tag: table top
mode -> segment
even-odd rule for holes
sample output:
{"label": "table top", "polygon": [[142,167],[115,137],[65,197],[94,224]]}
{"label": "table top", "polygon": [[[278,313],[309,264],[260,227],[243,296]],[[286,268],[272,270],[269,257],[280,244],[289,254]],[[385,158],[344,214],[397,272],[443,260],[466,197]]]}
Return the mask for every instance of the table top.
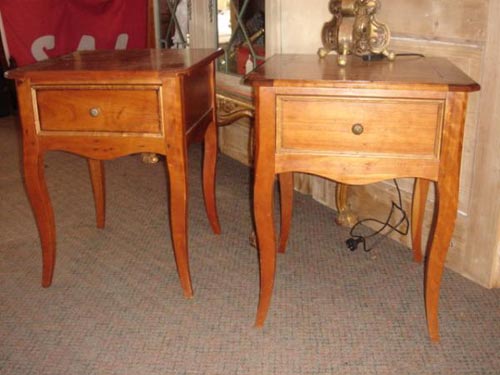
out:
{"label": "table top", "polygon": [[131,49],[129,50],[104,50],[80,51],[39,62],[11,70],[5,73],[6,78],[13,79],[27,79],[46,78],[52,76],[55,72],[59,77],[62,73],[68,79],[74,78],[108,76],[112,73],[133,77],[138,76],[156,77],[160,75],[173,75],[186,74],[198,66],[206,64],[223,54],[223,50],[209,49]]}
{"label": "table top", "polygon": [[383,88],[390,88],[399,89],[412,88],[433,89],[451,91],[478,91],[480,86],[453,64],[445,58],[433,57],[407,56],[396,57],[393,62],[386,59],[375,61],[366,61],[356,56],[348,56],[347,66],[342,67],[337,64],[337,55],[329,55],[324,58],[309,54],[279,54],[273,56],[245,77],[245,83],[254,85],[269,86],[295,86],[338,87]]}

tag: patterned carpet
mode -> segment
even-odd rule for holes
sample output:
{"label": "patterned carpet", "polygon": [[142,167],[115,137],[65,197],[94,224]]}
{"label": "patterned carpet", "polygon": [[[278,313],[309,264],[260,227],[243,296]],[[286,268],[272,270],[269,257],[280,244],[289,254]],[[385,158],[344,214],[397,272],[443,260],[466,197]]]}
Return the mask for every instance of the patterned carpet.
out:
{"label": "patterned carpet", "polygon": [[106,162],[107,194],[107,226],[103,231],[96,228],[90,185],[85,160],[67,153],[48,153],[46,160],[46,174],[56,217],[58,241],[58,254],[53,285],[46,290],[40,287],[41,264],[38,234],[22,185],[18,131],[13,118],[2,118],[0,127],[0,375],[59,374],[221,374],[500,374],[500,290],[487,290],[448,270],[444,274],[440,303],[441,343],[433,344],[428,340],[423,305],[422,266],[411,261],[411,251],[388,239],[369,253],[347,251],[344,244],[348,231],[334,225],[335,212],[296,192],[292,231],[287,253],[279,256],[275,291],[266,326],[262,329],[253,328],[258,296],[258,267],[256,250],[249,245],[248,237],[252,229],[249,196],[249,169],[223,155],[219,158],[217,188],[219,212],[223,233],[218,236],[212,234],[204,212],[200,183],[200,148],[194,146],[190,152],[189,244],[195,298],[184,300],[176,272],[168,227],[165,163],[144,166],[135,155]]}

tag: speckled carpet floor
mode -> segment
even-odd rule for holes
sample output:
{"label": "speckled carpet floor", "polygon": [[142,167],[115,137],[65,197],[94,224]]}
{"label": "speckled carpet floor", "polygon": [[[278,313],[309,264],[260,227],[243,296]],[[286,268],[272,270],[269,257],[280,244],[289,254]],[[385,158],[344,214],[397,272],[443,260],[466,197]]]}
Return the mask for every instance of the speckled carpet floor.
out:
{"label": "speckled carpet floor", "polygon": [[192,277],[195,290],[194,299],[185,300],[177,277],[168,228],[166,175],[163,162],[145,166],[135,155],[106,162],[107,196],[107,221],[105,230],[96,229],[92,196],[85,160],[70,154],[55,152],[46,155],[46,175],[56,217],[58,252],[53,285],[47,289],[40,287],[41,269],[40,246],[34,220],[23,189],[20,168],[19,136],[14,118],[0,118],[0,371],[1,375],[170,374],[500,374],[500,290],[487,290],[448,270],[444,273],[440,304],[441,342],[435,345],[429,341],[426,330],[422,288],[423,266],[412,262],[411,251],[388,239],[369,253],[347,251],[344,244],[349,232],[334,225],[335,212],[296,192],[292,230],[287,253],[278,257],[277,279],[272,303],[265,328],[253,328],[258,296],[258,262],[256,250],[249,245],[248,237],[252,228],[249,198],[249,169],[225,156],[219,157],[217,187],[218,206],[223,233],[218,236],[212,234],[204,212],[200,183],[200,148],[193,147],[190,154],[189,243]]}

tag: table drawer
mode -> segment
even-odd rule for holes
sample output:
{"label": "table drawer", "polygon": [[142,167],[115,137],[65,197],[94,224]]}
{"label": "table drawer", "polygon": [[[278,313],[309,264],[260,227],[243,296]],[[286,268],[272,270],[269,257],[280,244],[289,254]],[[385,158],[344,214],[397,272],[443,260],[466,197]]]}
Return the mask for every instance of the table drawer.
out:
{"label": "table drawer", "polygon": [[277,99],[277,152],[298,151],[298,152],[345,153],[360,155],[399,155],[438,158],[443,118],[444,101],[434,99],[407,99],[385,98],[312,96],[279,95]]}
{"label": "table drawer", "polygon": [[104,89],[98,88],[50,88],[36,90],[36,100],[40,126],[42,131],[77,131],[161,133],[161,120],[159,106],[159,89],[155,88],[139,89],[108,88]]}

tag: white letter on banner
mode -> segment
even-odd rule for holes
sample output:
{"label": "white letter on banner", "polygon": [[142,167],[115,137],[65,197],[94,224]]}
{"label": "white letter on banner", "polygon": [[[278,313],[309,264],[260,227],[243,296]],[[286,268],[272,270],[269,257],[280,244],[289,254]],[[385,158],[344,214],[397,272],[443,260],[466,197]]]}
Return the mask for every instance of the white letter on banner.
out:
{"label": "white letter on banner", "polygon": [[77,48],[78,51],[93,50],[95,50],[95,38],[89,35],[83,35],[81,39]]}
{"label": "white letter on banner", "polygon": [[121,33],[117,38],[115,45],[115,49],[117,50],[121,50],[126,49],[128,41],[128,34],[124,33]]}
{"label": "white letter on banner", "polygon": [[48,58],[48,56],[45,52],[45,50],[55,49],[55,35],[46,35],[38,38],[34,41],[31,48],[31,52],[36,61],[40,61],[44,60]]}

